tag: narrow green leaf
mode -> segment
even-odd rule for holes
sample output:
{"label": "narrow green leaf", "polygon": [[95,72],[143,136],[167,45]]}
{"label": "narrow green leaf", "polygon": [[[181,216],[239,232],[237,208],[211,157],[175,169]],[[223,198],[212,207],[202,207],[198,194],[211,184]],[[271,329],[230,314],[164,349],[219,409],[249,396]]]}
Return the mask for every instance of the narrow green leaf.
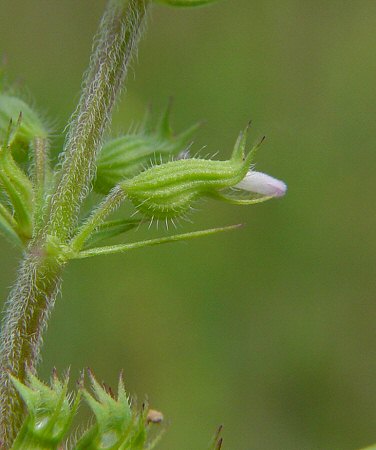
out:
{"label": "narrow green leaf", "polygon": [[117,245],[100,247],[82,251],[70,258],[74,259],[81,259],[95,256],[113,254],[126,252],[130,250],[173,242],[188,240],[196,238],[236,229],[242,226],[242,223],[230,226],[210,229],[180,234],[148,240],[127,244],[121,244]]}
{"label": "narrow green leaf", "polygon": [[118,220],[108,221],[101,224],[88,240],[83,248],[87,249],[100,242],[106,239],[112,238],[117,236],[121,234],[136,228],[142,223],[142,220],[133,219],[120,219]]}

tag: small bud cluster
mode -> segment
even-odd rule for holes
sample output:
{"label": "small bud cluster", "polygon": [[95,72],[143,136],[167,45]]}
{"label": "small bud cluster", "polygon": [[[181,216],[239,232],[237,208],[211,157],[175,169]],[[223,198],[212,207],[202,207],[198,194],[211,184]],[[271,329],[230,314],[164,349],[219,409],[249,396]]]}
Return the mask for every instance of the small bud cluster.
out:
{"label": "small bud cluster", "polygon": [[31,449],[58,449],[72,427],[72,421],[77,411],[82,395],[94,414],[95,422],[79,437],[68,438],[72,443],[72,450],[94,449],[105,449],[134,450],[153,449],[159,439],[160,432],[155,429],[155,424],[160,424],[163,420],[163,415],[159,411],[148,409],[145,404],[140,411],[131,406],[130,400],[126,394],[122,377],[119,379],[117,399],[109,386],[99,384],[90,370],[88,371],[92,387],[93,395],[83,387],[83,379],[79,384],[79,392],[74,396],[68,392],[68,375],[61,381],[54,370],[52,377],[50,387],[43,383],[35,376],[28,372],[26,385],[11,376],[13,383],[27,406],[28,413],[12,447],[12,450]]}
{"label": "small bud cluster", "polygon": [[27,384],[23,384],[15,378],[11,376],[12,381],[26,405],[28,410],[28,414],[12,446],[12,450],[24,449],[28,448],[37,450],[45,448],[56,449],[68,432],[79,403],[80,394],[76,395],[72,402],[68,393],[68,375],[61,381],[55,372],[52,374],[50,387],[43,383],[35,376],[30,372],[28,372],[27,379]]}

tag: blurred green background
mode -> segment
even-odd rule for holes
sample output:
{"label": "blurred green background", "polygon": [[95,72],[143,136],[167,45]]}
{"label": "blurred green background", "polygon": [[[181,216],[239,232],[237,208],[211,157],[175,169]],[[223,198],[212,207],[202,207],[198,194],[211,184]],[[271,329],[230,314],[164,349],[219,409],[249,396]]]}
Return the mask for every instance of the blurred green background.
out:
{"label": "blurred green background", "polygon": [[[247,226],[239,231],[196,241],[73,263],[66,270],[62,297],[58,300],[45,341],[42,375],[46,378],[54,364],[60,371],[69,366],[75,377],[82,367],[91,366],[100,378],[112,384],[123,367],[128,390],[142,400],[147,393],[152,407],[163,410],[169,427],[160,449],[198,450],[204,447],[217,426],[223,422],[226,450],[315,449],[354,449],[376,441],[376,302],[375,293],[376,218],[374,201],[376,157],[375,145],[376,101],[376,2],[372,0],[226,0],[208,8],[187,11],[155,7],[140,51],[129,77],[127,91],[117,109],[113,129],[118,132],[137,122],[150,101],[158,111],[172,94],[174,98],[174,126],[177,131],[202,118],[207,121],[197,135],[194,148],[228,157],[240,128],[253,118],[252,142],[267,134],[267,140],[257,157],[257,168],[286,181],[290,189],[286,198],[247,208],[208,202],[194,216],[195,224],[184,226],[188,230],[242,222]],[[0,52],[8,55],[10,76],[28,89],[30,97],[55,127],[56,142],[62,141],[62,131],[78,97],[82,72],[87,64],[93,34],[106,2],[102,0],[2,0],[0,18]],[[0,250],[0,295],[4,300],[16,273],[19,254],[2,240]],[[131,232],[130,239],[138,240],[148,231]]]}

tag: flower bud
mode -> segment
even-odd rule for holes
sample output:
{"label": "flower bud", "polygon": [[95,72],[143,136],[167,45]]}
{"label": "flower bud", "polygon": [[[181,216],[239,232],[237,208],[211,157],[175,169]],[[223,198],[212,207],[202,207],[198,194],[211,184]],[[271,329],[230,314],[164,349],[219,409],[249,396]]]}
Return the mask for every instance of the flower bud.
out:
{"label": "flower bud", "polygon": [[[12,135],[12,139],[9,143],[12,147],[12,152],[15,156],[16,159],[24,160],[30,145],[36,137],[46,137],[48,132],[37,113],[33,110],[22,100],[16,97],[5,94],[0,94],[0,139],[2,143],[5,140],[9,129],[9,124],[11,121],[15,124],[19,122],[15,132]],[[21,115],[21,121],[19,119]]]}
{"label": "flower bud", "polygon": [[250,170],[243,179],[239,183],[234,186],[236,188],[270,197],[280,197],[285,195],[287,188],[286,184],[282,181],[263,173]]}
{"label": "flower bud", "polygon": [[97,161],[97,174],[94,189],[99,192],[106,194],[116,185],[121,181],[134,176],[138,174],[153,162],[161,163],[172,159],[172,157],[176,157],[188,147],[193,132],[197,129],[198,125],[195,125],[175,137],[171,130],[169,122],[170,105],[156,128],[152,129],[147,125],[138,133],[125,135],[111,140],[104,144]]}

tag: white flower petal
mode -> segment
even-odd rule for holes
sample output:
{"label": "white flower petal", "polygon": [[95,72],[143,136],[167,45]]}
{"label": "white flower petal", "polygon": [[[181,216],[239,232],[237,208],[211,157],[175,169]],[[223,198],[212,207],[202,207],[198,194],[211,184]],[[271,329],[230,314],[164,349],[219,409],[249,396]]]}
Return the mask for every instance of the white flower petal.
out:
{"label": "white flower petal", "polygon": [[250,170],[246,175],[243,180],[233,187],[241,189],[259,194],[268,196],[277,197],[283,196],[286,192],[287,188],[286,184],[282,181],[263,173]]}

